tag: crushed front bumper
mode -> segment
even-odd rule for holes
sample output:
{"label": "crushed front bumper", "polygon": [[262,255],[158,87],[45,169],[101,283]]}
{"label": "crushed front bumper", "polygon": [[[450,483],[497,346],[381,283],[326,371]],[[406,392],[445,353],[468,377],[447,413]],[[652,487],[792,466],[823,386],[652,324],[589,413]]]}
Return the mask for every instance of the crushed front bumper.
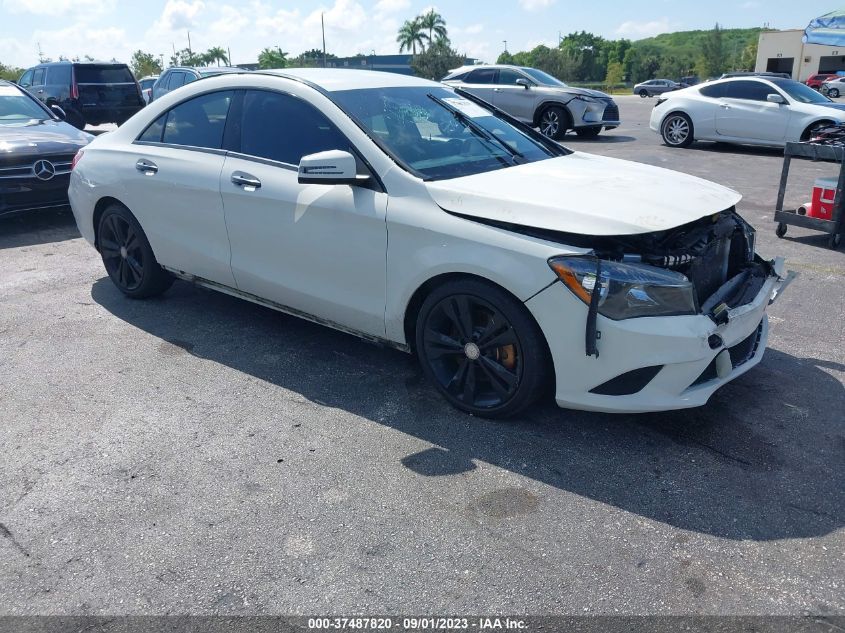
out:
{"label": "crushed front bumper", "polygon": [[[650,317],[615,321],[599,315],[597,325],[601,333],[598,358],[585,355],[584,336],[588,308],[561,283],[555,283],[526,302],[546,336],[554,363],[556,378],[556,401],[561,407],[604,412],[651,412],[703,406],[718,388],[749,370],[761,361],[768,339],[768,319],[765,310],[789,280],[784,274],[782,259],[771,263],[772,272],[751,302],[729,310],[725,322],[718,324],[705,315]],[[581,315],[576,322],[566,322],[565,315]]]}

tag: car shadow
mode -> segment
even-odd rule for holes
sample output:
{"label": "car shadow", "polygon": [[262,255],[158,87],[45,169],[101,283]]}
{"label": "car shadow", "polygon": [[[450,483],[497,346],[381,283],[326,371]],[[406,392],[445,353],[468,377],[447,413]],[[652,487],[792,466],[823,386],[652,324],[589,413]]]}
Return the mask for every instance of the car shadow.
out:
{"label": "car shadow", "polygon": [[688,149],[718,153],[755,156],[767,156],[783,158],[784,152],[783,148],[766,147],[749,145],[741,145],[722,142],[696,141]]}
{"label": "car shadow", "polygon": [[589,138],[583,138],[573,134],[568,135],[560,141],[563,145],[572,142],[594,144],[624,143],[638,140],[634,137],[625,135],[617,135],[606,133],[600,133],[597,137]]}
{"label": "car shadow", "polygon": [[30,246],[39,244],[59,242],[80,237],[73,215],[69,207],[31,211],[4,216],[0,216],[0,250],[10,248]]}
{"label": "car shadow", "polygon": [[830,372],[845,372],[843,365],[769,350],[760,366],[718,391],[707,406],[691,410],[648,415],[613,415],[561,410],[549,401],[510,421],[494,421],[471,417],[452,409],[424,379],[413,357],[271,310],[178,281],[163,297],[145,302],[125,299],[106,277],[93,284],[91,298],[117,318],[199,358],[221,364],[319,404],[344,410],[427,442],[434,447],[409,455],[380,456],[395,459],[420,476],[445,478],[473,470],[480,461],[660,523],[690,531],[731,539],[765,540],[812,537],[831,533],[845,526],[845,442],[842,413],[845,409],[845,388]]}

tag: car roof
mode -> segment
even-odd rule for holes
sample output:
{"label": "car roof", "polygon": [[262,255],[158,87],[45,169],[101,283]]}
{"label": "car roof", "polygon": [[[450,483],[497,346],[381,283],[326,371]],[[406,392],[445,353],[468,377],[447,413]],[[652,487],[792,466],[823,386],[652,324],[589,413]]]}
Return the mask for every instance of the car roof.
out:
{"label": "car roof", "polygon": [[199,73],[208,72],[223,73],[246,72],[250,72],[242,68],[236,67],[228,67],[218,66],[220,67],[208,66],[195,67],[185,66],[173,66],[165,69],[165,72],[169,70],[191,70]]}
{"label": "car roof", "polygon": [[256,74],[271,75],[303,81],[329,92],[345,90],[379,88],[408,87],[443,87],[439,83],[413,76],[387,72],[365,70],[322,68],[292,68],[286,69],[252,71]]}

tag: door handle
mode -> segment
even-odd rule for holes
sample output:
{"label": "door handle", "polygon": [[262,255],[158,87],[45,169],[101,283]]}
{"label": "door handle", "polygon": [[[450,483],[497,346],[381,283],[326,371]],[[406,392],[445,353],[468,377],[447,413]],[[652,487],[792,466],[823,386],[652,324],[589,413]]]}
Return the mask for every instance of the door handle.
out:
{"label": "door handle", "polygon": [[237,171],[231,174],[231,182],[238,186],[242,186],[247,191],[253,191],[261,187],[261,181],[257,178],[247,173]]}
{"label": "door handle", "polygon": [[493,91],[496,92],[501,92],[503,91],[499,88],[494,88]]}
{"label": "door handle", "polygon": [[42,89],[40,89],[36,92],[39,94],[43,94],[44,92],[44,90]]}
{"label": "door handle", "polygon": [[139,159],[136,163],[136,169],[141,172],[148,176],[154,175],[158,170],[157,165],[151,161],[146,159]]}
{"label": "door handle", "polygon": [[720,107],[724,109],[731,109],[731,106],[727,104],[720,104]]}

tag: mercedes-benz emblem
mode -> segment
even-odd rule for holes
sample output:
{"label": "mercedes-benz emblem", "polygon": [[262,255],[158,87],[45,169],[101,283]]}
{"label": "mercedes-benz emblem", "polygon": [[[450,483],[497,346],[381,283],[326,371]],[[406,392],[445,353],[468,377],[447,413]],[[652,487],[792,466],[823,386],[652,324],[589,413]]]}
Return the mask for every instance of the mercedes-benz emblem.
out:
{"label": "mercedes-benz emblem", "polygon": [[36,178],[43,181],[51,180],[55,175],[56,171],[55,167],[49,160],[38,160],[33,166],[33,171]]}

